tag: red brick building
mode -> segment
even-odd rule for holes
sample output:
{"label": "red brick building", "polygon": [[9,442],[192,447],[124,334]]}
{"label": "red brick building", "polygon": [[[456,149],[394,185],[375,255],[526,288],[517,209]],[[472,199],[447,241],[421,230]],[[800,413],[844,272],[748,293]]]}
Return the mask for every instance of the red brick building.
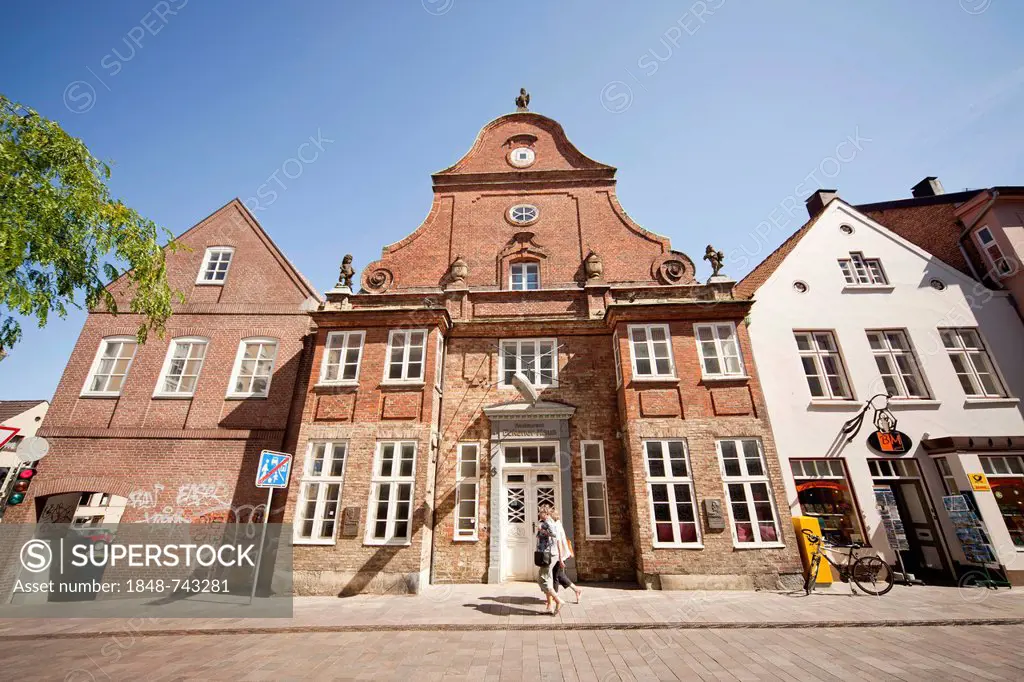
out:
{"label": "red brick building", "polygon": [[[140,319],[133,315],[90,312],[39,433],[52,444],[23,504],[8,509],[5,522],[40,520],[87,525],[102,523],[248,520],[255,513],[260,518],[265,499],[254,487],[257,454],[264,448],[281,450],[285,445],[303,350],[310,323],[308,310],[317,308],[320,296],[291,265],[241,203],[234,200],[180,236],[177,241],[186,248],[167,255],[171,287],[185,294],[184,302],[176,305],[163,339],[152,336],[144,346],[134,343]],[[124,299],[123,281],[110,285],[116,297]]]}
{"label": "red brick building", "polygon": [[615,169],[588,158],[570,143],[557,121],[522,110],[491,121],[459,163],[433,175],[434,202],[424,223],[363,269],[358,294],[340,282],[312,316],[316,331],[296,448],[297,462],[285,519],[294,522],[296,585],[301,592],[327,594],[418,589],[422,584],[533,579],[534,520],[539,503],[556,503],[576,549],[575,572],[581,580],[637,581],[651,588],[772,586],[800,570],[796,543],[786,509],[779,467],[743,321],[751,302],[732,298],[732,281],[720,276],[699,284],[691,259],[631,220],[615,198]]}

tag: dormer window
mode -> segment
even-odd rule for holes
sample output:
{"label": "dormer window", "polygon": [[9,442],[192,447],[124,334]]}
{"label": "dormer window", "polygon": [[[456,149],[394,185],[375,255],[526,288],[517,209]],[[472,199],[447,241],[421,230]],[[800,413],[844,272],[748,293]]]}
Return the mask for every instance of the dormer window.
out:
{"label": "dormer window", "polygon": [[520,204],[510,208],[508,212],[508,217],[511,222],[518,225],[527,225],[536,221],[539,216],[539,212],[536,206],[525,204]]}
{"label": "dormer window", "polygon": [[234,247],[208,247],[205,253],[196,284],[208,284],[223,285],[233,257]]}
{"label": "dormer window", "polygon": [[535,290],[539,289],[539,263],[532,261],[520,262],[511,264],[510,271],[510,289],[519,291],[526,290]]}

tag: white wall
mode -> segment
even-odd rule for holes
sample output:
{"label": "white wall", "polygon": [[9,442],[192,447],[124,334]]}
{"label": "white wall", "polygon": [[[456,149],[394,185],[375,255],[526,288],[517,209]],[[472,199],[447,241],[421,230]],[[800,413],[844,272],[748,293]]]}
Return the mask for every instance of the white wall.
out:
{"label": "white wall", "polygon": [[[44,401],[24,412],[3,422],[1,425],[20,429],[17,436],[27,437],[34,436],[41,425],[50,404]],[[18,465],[20,461],[13,452],[0,452],[0,467],[13,467]]]}
{"label": "white wall", "polygon": [[[786,480],[786,487],[794,515],[800,510],[787,458],[825,457],[841,426],[874,394],[885,392],[865,334],[865,329],[907,329],[933,400],[890,404],[901,430],[914,440],[914,456],[927,484],[955,559],[963,560],[955,536],[949,533],[941,507],[942,485],[937,470],[919,445],[922,437],[961,436],[1024,436],[1024,425],[1019,402],[1004,400],[969,404],[936,331],[940,327],[978,327],[1007,386],[1010,396],[1024,396],[1024,326],[1006,296],[991,292],[838,201],[833,201],[768,281],[756,293],[748,330]],[[830,330],[835,333],[855,398],[844,405],[813,405],[792,332],[796,329]],[[874,502],[867,458],[883,458],[866,447],[866,438],[873,429],[870,410],[860,433],[840,453],[846,463],[869,540],[889,562],[893,560]],[[859,250],[868,258],[880,258],[892,291],[844,292],[845,281],[836,260]],[[1010,539],[999,519],[992,493],[977,493],[996,547],[1006,547]],[[1011,551],[1002,558],[1010,568],[1024,569],[1022,554]],[[947,284],[945,291],[937,291],[928,284],[934,278]],[[799,280],[809,285],[806,293],[795,292],[793,282]],[[855,229],[850,236],[839,230],[842,223]]]}

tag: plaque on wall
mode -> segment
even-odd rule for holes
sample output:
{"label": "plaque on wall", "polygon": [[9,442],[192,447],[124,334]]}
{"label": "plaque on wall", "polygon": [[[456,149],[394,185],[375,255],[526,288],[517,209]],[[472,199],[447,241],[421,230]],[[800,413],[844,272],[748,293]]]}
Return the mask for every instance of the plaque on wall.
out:
{"label": "plaque on wall", "polygon": [[723,509],[721,500],[716,498],[704,498],[703,504],[705,515],[707,530],[725,530],[725,523]]}
{"label": "plaque on wall", "polygon": [[358,530],[361,511],[361,507],[356,506],[345,507],[342,516],[342,522],[341,535],[344,537],[354,537],[358,535]]}

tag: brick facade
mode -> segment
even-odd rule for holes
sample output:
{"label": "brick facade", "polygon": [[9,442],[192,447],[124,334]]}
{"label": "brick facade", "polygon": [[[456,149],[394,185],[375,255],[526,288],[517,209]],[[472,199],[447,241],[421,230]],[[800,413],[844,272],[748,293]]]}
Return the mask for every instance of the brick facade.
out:
{"label": "brick facade", "polygon": [[[258,454],[263,448],[279,450],[285,447],[295,388],[299,381],[304,338],[310,326],[307,309],[315,306],[318,295],[287,262],[246,209],[236,199],[185,233],[176,241],[185,247],[166,256],[171,287],[183,294],[162,338],[155,335],[137,348],[118,396],[93,397],[82,394],[102,340],[114,336],[133,337],[139,325],[137,316],[94,311],[88,316],[39,433],[50,441],[52,451],[42,463],[24,504],[9,508],[5,520],[17,522],[35,519],[51,496],[87,492],[106,493],[121,498],[121,522],[213,521],[260,516],[265,500],[253,485]],[[279,341],[267,398],[226,399],[241,339],[265,336]],[[154,397],[171,341],[183,337],[201,337],[207,340],[205,355],[192,397]],[[195,283],[207,248],[226,245],[235,249],[225,282],[217,285]],[[120,281],[110,285],[115,294],[124,297]]]}

